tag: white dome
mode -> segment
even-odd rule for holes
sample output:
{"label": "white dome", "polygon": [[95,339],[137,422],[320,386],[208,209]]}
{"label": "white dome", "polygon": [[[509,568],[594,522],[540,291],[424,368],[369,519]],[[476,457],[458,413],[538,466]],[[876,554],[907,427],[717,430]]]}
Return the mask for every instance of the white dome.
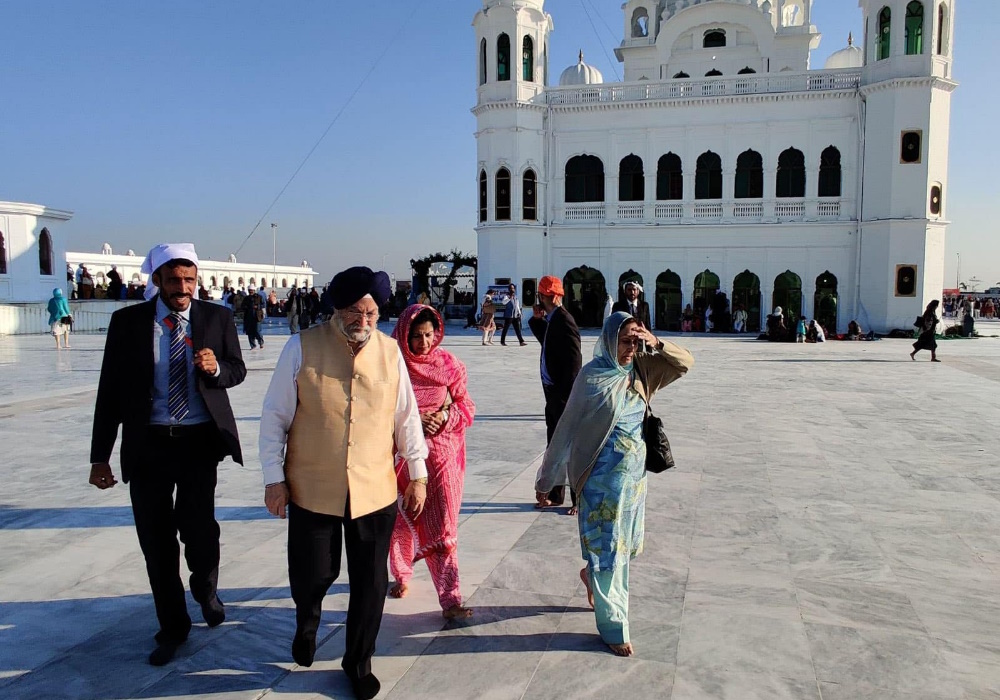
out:
{"label": "white dome", "polygon": [[558,82],[560,86],[576,86],[600,84],[604,82],[601,72],[596,68],[584,63],[582,49],[579,55],[578,64],[570,67],[563,71]]}
{"label": "white dome", "polygon": [[824,69],[828,70],[835,69],[839,69],[858,68],[863,67],[864,59],[864,55],[863,50],[853,44],[853,35],[849,35],[848,42],[848,46],[832,54],[825,62]]}

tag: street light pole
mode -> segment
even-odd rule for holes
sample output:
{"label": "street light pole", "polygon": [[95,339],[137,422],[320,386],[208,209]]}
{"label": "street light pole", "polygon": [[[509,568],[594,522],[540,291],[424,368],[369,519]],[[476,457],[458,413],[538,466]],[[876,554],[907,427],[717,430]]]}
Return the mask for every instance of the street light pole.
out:
{"label": "street light pole", "polygon": [[272,222],[270,225],[272,232],[272,290],[276,285],[276,234],[277,224]]}
{"label": "street light pole", "polygon": [[960,253],[956,252],[957,258],[956,281],[956,289],[960,288],[960,272],[961,260]]}

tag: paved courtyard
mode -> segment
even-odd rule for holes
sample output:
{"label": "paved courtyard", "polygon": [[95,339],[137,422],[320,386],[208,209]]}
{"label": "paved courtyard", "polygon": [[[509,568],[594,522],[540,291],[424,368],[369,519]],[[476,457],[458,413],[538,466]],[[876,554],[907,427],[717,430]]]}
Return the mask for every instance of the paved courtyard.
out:
{"label": "paved courtyard", "polygon": [[[460,536],[461,586],[476,615],[467,622],[444,624],[423,564],[406,600],[389,600],[373,669],[384,685],[380,697],[397,699],[642,698],[761,700],[983,700],[1000,697],[1000,339],[941,342],[942,364],[909,361],[907,341],[778,345],[733,338],[679,337],[697,358],[693,372],[653,402],[665,418],[679,467],[650,479],[644,555],[633,564],[631,612],[636,658],[616,659],[601,645],[577,575],[581,563],[575,518],[533,509],[533,474],[545,442],[537,347],[482,347],[476,337],[455,332],[446,345],[467,363],[479,416],[467,437],[470,451]],[[197,623],[174,664],[158,669],[145,663],[157,627],[124,484],[104,493],[87,485],[91,415],[104,338],[76,334],[71,351],[55,352],[50,337],[0,337],[0,480],[0,696],[12,698],[350,698],[349,686],[339,667],[347,596],[346,573],[328,596],[317,661],[309,670],[295,666],[288,651],[295,624],[285,565],[285,524],[265,512],[256,446],[260,405],[284,336],[268,336],[266,350],[247,355],[248,380],[230,393],[247,457],[245,468],[228,461],[220,466],[217,513],[222,525],[221,596],[227,605],[227,622],[216,630]],[[583,347],[589,359],[594,334]]]}

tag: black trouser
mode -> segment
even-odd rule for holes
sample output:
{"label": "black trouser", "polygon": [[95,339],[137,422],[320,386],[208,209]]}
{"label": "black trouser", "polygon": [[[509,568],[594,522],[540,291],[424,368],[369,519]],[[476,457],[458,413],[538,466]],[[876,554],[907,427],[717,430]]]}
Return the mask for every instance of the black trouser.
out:
{"label": "black trouser", "polygon": [[180,436],[157,435],[153,426],[146,447],[147,461],[132,471],[130,482],[130,498],[139,543],[144,556],[160,629],[156,637],[158,642],[184,642],[192,625],[186,606],[183,583],[180,579],[178,533],[184,545],[184,555],[191,574],[189,581],[192,597],[200,603],[211,600],[217,590],[220,555],[220,528],[215,519],[214,502],[218,461],[218,433],[213,423],[184,427]]}
{"label": "black trouser", "polygon": [[[545,410],[545,418],[547,430],[547,444],[550,443],[558,423],[566,407],[568,396],[561,393],[553,386],[543,385],[543,391],[546,399]],[[547,496],[552,505],[562,505],[565,499],[565,488],[562,484],[553,488]],[[570,488],[571,502],[575,506],[577,502],[576,493]]]}
{"label": "black trouser", "polygon": [[259,322],[255,320],[249,324],[244,320],[244,329],[249,341],[252,350],[258,342],[262,348],[263,347],[264,341],[260,332]]}
{"label": "black trouser", "polygon": [[518,339],[521,344],[524,344],[521,328],[521,317],[513,318],[507,317],[505,319],[503,328],[501,334],[501,344],[505,344],[505,339],[509,328],[513,325],[514,330]]}
{"label": "black trouser", "polygon": [[350,590],[346,627],[345,650],[342,665],[348,676],[354,679],[362,678],[371,673],[371,659],[374,654],[388,587],[387,562],[391,536],[397,513],[397,506],[394,502],[382,509],[358,518],[351,518],[349,501],[343,517],[321,514],[290,504],[288,539],[288,558],[291,593],[296,606],[297,635],[311,641],[315,640],[321,617],[322,603],[330,585],[339,577],[342,539],[346,544]]}

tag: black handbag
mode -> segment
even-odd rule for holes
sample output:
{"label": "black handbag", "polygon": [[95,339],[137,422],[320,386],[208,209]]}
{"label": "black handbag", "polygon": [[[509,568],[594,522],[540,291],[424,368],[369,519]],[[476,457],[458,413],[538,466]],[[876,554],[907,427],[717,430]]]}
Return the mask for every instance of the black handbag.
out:
{"label": "black handbag", "polygon": [[675,463],[670,445],[664,429],[662,420],[653,414],[648,403],[643,421],[643,438],[646,445],[646,453],[645,468],[647,472],[660,473],[674,467]]}
{"label": "black handbag", "polygon": [[63,324],[68,325],[72,325],[73,319],[71,315],[67,315],[60,318],[60,322]]}

